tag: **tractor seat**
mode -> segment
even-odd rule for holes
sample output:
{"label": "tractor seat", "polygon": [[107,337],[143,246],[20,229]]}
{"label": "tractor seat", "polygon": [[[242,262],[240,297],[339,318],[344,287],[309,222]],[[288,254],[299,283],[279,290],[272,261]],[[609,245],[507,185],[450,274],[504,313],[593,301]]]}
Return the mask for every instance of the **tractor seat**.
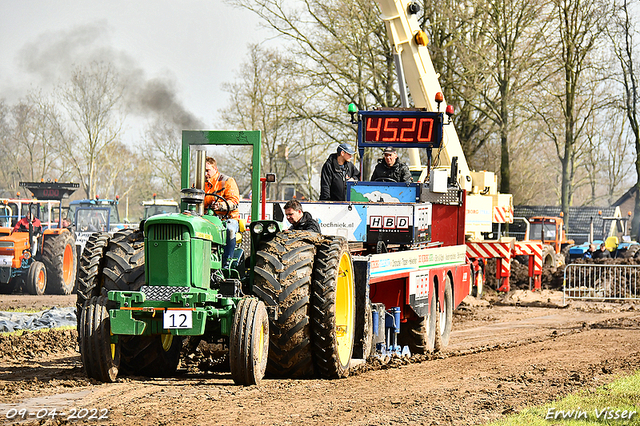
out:
{"label": "tractor seat", "polygon": [[605,248],[611,252],[613,252],[617,248],[619,243],[618,238],[617,236],[609,236],[605,241]]}
{"label": "tractor seat", "polygon": [[236,243],[237,247],[242,245],[243,234],[246,230],[246,220],[244,219],[238,219],[239,227],[238,231],[236,235]]}

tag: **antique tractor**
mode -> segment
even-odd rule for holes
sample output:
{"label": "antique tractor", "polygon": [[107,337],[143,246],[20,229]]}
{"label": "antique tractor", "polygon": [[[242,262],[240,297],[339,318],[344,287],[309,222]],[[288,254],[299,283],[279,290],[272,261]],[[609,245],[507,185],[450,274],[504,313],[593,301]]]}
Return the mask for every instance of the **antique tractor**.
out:
{"label": "antique tractor", "polygon": [[[176,372],[184,337],[222,344],[227,348],[232,378],[238,384],[249,385],[259,383],[265,374],[269,344],[269,318],[264,303],[249,295],[249,278],[247,257],[241,248],[236,248],[229,266],[223,269],[223,250],[226,243],[227,220],[204,210],[204,176],[205,156],[203,150],[196,150],[196,185],[182,189],[182,212],[156,215],[142,222],[139,230],[122,230],[112,236],[105,232],[94,233],[88,239],[80,263],[78,282],[78,332],[82,362],[89,377],[108,382],[114,381],[119,373],[152,376],[167,376]],[[190,151],[183,154],[183,175],[187,181],[190,171]],[[254,207],[257,217],[258,197],[254,197]],[[255,176],[255,189],[259,184],[259,176]],[[256,149],[259,162],[259,135]]]}

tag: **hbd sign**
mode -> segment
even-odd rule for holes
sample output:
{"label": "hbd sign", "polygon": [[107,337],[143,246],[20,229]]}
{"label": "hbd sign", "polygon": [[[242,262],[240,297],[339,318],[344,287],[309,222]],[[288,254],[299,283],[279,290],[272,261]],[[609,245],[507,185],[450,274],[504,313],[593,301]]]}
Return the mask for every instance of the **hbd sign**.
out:
{"label": "hbd sign", "polygon": [[371,216],[369,219],[369,226],[371,230],[381,230],[379,229],[390,230],[394,229],[403,230],[409,230],[409,216]]}

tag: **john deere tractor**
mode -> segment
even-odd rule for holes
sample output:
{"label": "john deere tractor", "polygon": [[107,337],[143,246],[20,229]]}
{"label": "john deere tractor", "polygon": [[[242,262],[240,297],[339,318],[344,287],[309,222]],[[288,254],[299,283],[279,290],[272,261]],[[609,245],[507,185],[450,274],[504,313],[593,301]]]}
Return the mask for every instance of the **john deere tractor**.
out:
{"label": "john deere tractor", "polygon": [[[104,381],[113,382],[120,373],[153,376],[167,376],[176,372],[184,338],[203,339],[212,343],[223,343],[228,348],[230,369],[235,383],[247,385],[259,383],[265,374],[269,342],[269,321],[264,303],[248,293],[245,254],[237,248],[230,266],[224,269],[222,256],[227,237],[226,229],[227,219],[204,209],[204,151],[197,150],[195,186],[188,185],[190,152],[187,144],[183,160],[182,212],[152,216],[141,223],[140,229],[119,231],[112,236],[105,232],[94,233],[89,238],[81,259],[78,281],[78,330],[82,362],[89,377]],[[259,132],[253,132],[257,154],[259,160]],[[258,193],[259,177],[255,177],[255,193]],[[257,200],[254,207],[257,215]]]}
{"label": "john deere tractor", "polygon": [[[94,233],[88,240],[80,262],[78,281],[78,332],[82,360],[87,374],[96,380],[113,382],[120,373],[153,376],[167,376],[176,372],[184,338],[189,337],[188,346],[201,339],[227,348],[231,374],[235,383],[247,385],[259,383],[267,371],[276,377],[343,377],[348,374],[355,338],[355,288],[352,263],[346,239],[298,231],[282,231],[280,223],[270,220],[257,220],[261,190],[260,165],[260,132],[216,132],[184,131],[183,135],[182,164],[182,212],[151,216],[136,230],[122,230],[111,236],[107,233]],[[196,150],[195,184],[189,185],[191,146],[210,145],[250,145],[253,151],[251,187],[252,193],[250,236],[250,253],[244,253],[238,243],[228,267],[224,268],[222,256],[227,237],[227,220],[204,210],[203,204],[204,194],[204,151]]]}

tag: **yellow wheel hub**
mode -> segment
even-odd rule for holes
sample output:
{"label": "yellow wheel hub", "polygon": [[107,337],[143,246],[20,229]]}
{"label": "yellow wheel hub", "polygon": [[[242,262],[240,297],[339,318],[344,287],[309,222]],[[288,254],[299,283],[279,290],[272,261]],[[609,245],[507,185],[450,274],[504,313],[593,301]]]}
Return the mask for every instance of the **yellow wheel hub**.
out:
{"label": "yellow wheel hub", "polygon": [[173,335],[171,334],[162,334],[161,337],[162,346],[164,351],[167,352],[169,351],[172,345],[173,339]]}
{"label": "yellow wheel hub", "polygon": [[336,286],[336,338],[338,346],[338,353],[341,365],[346,365],[350,360],[352,350],[354,335],[354,312],[355,308],[354,303],[354,285],[352,265],[349,254],[346,252],[341,255]]}

